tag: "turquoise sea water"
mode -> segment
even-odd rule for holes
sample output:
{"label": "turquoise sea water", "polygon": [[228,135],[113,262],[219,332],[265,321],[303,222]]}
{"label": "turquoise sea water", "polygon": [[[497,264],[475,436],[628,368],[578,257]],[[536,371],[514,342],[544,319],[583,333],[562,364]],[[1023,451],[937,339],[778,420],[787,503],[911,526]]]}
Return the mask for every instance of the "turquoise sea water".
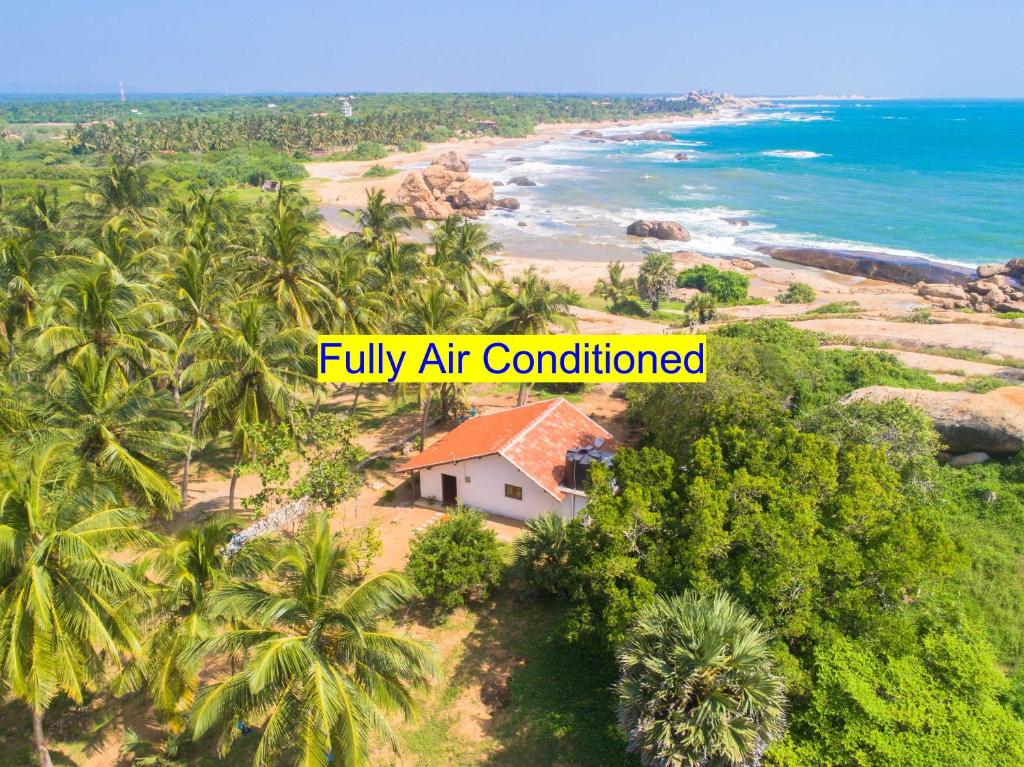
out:
{"label": "turquoise sea water", "polygon": [[[670,126],[675,142],[594,143],[583,140],[561,140],[496,151],[474,162],[473,172],[498,181],[525,175],[538,183],[538,187],[503,187],[496,192],[519,198],[523,208],[514,214],[489,214],[496,235],[512,246],[546,238],[549,249],[560,241],[569,257],[582,257],[588,252],[626,249],[639,258],[639,247],[622,236],[626,224],[639,217],[675,219],[689,228],[694,238],[686,247],[722,256],[746,253],[749,242],[810,245],[905,252],[970,264],[1024,256],[1024,101],[920,100],[788,101],[722,121]],[[728,217],[747,217],[752,225],[740,229],[721,220]],[[522,164],[508,164],[507,157],[524,157]],[[677,152],[687,153],[687,161],[675,160]]]}

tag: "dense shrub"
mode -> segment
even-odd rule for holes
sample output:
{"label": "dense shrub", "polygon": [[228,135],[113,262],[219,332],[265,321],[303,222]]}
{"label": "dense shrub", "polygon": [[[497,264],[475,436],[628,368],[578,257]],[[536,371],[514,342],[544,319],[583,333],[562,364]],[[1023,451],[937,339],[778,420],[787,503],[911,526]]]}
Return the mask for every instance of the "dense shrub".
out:
{"label": "dense shrub", "polygon": [[424,596],[442,608],[450,610],[463,605],[466,600],[478,601],[486,598],[493,587],[499,582],[504,565],[503,549],[497,540],[495,532],[484,525],[485,517],[481,513],[460,507],[438,523],[417,534],[412,541],[406,572]]}
{"label": "dense shrub", "polygon": [[749,276],[738,272],[720,270],[708,264],[703,264],[681,271],[677,276],[677,287],[694,288],[711,295],[721,304],[738,304],[746,299],[749,286]]}
{"label": "dense shrub", "polygon": [[389,153],[387,147],[380,143],[372,141],[360,142],[352,149],[344,153],[340,156],[340,160],[353,161],[360,161],[377,160],[386,157]]}
{"label": "dense shrub", "polygon": [[781,303],[788,304],[799,304],[810,303],[814,301],[816,297],[816,293],[813,287],[806,283],[800,282],[795,282],[790,284],[786,291],[779,293],[777,298]]}

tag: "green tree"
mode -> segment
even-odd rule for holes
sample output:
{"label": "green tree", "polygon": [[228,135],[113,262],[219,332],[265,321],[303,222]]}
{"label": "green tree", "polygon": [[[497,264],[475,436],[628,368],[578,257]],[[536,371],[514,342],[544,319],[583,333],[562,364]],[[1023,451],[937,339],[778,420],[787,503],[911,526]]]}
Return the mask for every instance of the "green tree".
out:
{"label": "green tree", "polygon": [[553,512],[548,512],[527,521],[523,532],[516,540],[514,546],[516,571],[526,587],[541,593],[557,596],[567,596],[567,585],[569,561],[569,550],[566,519]]}
{"label": "green tree", "polygon": [[252,763],[257,767],[286,764],[326,767],[329,763],[354,766],[369,765],[372,735],[380,735],[395,748],[397,742],[386,717],[397,713],[409,718],[415,709],[411,691],[424,688],[437,672],[432,653],[427,646],[398,632],[381,629],[380,621],[417,594],[413,586],[398,573],[384,572],[355,585],[347,575],[346,550],[333,541],[326,512],[310,519],[299,538],[283,547],[272,581],[241,581],[220,587],[213,596],[217,614],[233,618],[241,628],[228,629],[200,644],[206,656],[243,655],[243,668],[201,689],[192,712],[193,731],[197,738],[212,730],[220,731],[222,755],[238,733],[238,721],[262,726]]}
{"label": "green tree", "polygon": [[[548,282],[537,273],[535,267],[531,266],[525,272],[512,278],[511,282],[498,282],[493,286],[490,298],[491,308],[485,320],[495,334],[538,335],[550,333],[553,327],[568,331],[576,330],[576,322],[571,313],[572,299],[569,289],[565,286]],[[517,402],[518,407],[525,404],[529,393],[529,384],[520,384]]]}
{"label": "green tree", "polygon": [[417,534],[412,541],[406,572],[422,594],[444,609],[449,610],[462,606],[467,599],[475,601],[486,599],[491,589],[499,582],[504,566],[503,552],[494,532],[486,526],[484,514],[460,507],[445,519]]}
{"label": "green tree", "polygon": [[754,767],[761,764],[765,749],[784,733],[785,709],[784,683],[776,671],[768,639],[758,622],[725,594],[703,595],[691,591],[679,596],[658,598],[641,610],[617,651],[621,677],[616,686],[620,724],[629,737],[629,750],[637,752],[644,767],[664,767],[716,765],[723,767]]}
{"label": "green tree", "polygon": [[651,311],[657,311],[660,302],[668,296],[676,284],[676,274],[670,254],[657,252],[649,252],[645,257],[641,265],[637,280],[637,289],[641,298],[650,303]]}
{"label": "green tree", "polygon": [[[303,408],[297,394],[298,387],[316,388],[316,382],[308,349],[314,340],[312,332],[300,327],[289,327],[275,306],[257,299],[248,299],[233,305],[224,321],[212,327],[197,330],[191,337],[187,348],[197,359],[185,372],[183,381],[193,387],[193,396],[205,404],[200,424],[200,435],[211,438],[224,429],[230,432],[235,464],[254,455],[247,428],[255,424],[287,421]],[[233,510],[238,473],[234,470],[229,488],[229,509]]]}
{"label": "green tree", "polygon": [[41,767],[52,767],[43,729],[44,715],[56,696],[63,693],[79,704],[100,682],[105,667],[119,666],[125,656],[143,657],[143,644],[135,616],[146,595],[142,576],[114,553],[155,544],[155,538],[140,527],[146,516],[138,509],[122,506],[118,488],[103,483],[84,487],[70,478],[71,468],[57,449],[38,450],[17,463],[5,459],[0,474],[0,645],[3,678],[10,692],[31,709],[35,743]]}
{"label": "green tree", "polygon": [[816,293],[813,287],[806,283],[800,282],[795,282],[790,284],[786,291],[780,292],[777,297],[777,300],[786,304],[804,304],[813,302],[816,297]]}
{"label": "green tree", "polygon": [[343,211],[341,215],[346,215],[352,219],[358,228],[356,236],[360,238],[366,247],[372,247],[388,236],[397,236],[411,229],[414,221],[404,214],[404,206],[397,203],[387,201],[385,191],[375,188],[366,190],[367,202],[364,208],[353,211]]}
{"label": "green tree", "polygon": [[708,322],[714,318],[717,308],[717,299],[711,294],[702,292],[695,295],[689,300],[686,306],[687,311],[694,313],[698,322],[702,324]]}

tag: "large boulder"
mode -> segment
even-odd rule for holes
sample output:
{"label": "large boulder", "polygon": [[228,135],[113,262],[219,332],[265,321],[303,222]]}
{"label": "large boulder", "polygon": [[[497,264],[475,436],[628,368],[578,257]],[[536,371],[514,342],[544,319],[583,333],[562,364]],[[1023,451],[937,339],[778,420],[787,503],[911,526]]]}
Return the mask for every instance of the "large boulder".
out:
{"label": "large boulder", "polygon": [[983,264],[976,267],[976,272],[979,278],[986,278],[1004,274],[1006,270],[1005,266],[1001,264]]}
{"label": "large boulder", "polygon": [[650,130],[637,133],[630,133],[609,135],[605,137],[613,141],[655,141],[670,142],[675,140],[671,134],[654,130]]}
{"label": "large boulder", "polygon": [[871,386],[853,391],[842,402],[865,400],[875,402],[883,402],[899,399],[921,408],[932,420],[937,431],[952,453],[964,453],[978,451],[993,454],[1015,453],[1024,448],[1024,386],[1005,387],[983,394],[962,391],[948,392],[899,388],[886,386]]}
{"label": "large boulder", "polygon": [[1005,273],[1018,280],[1024,280],[1024,258],[1015,258],[1008,260],[1005,266]]}
{"label": "large boulder", "polygon": [[942,299],[948,299],[956,301],[967,301],[967,293],[962,286],[945,283],[927,283],[921,285],[918,290],[919,296]]}
{"label": "large boulder", "polygon": [[456,181],[456,173],[435,162],[422,171],[422,176],[425,183],[432,191],[444,192],[450,185]]}
{"label": "large boulder", "polygon": [[438,157],[435,163],[457,174],[468,174],[469,170],[469,165],[463,158],[454,151],[448,151]]}
{"label": "large boulder", "polygon": [[584,129],[577,132],[574,136],[581,138],[600,139],[604,138],[603,134],[595,130],[591,129]]}
{"label": "large boulder", "polygon": [[417,218],[425,220],[443,220],[456,212],[447,201],[430,199],[413,202],[411,205],[412,211]]}
{"label": "large boulder", "polygon": [[511,198],[501,198],[494,201],[494,206],[508,210],[517,210],[521,207],[518,199],[509,197]]}
{"label": "large boulder", "polygon": [[454,208],[461,210],[485,210],[493,204],[494,196],[494,189],[492,183],[470,178],[461,183],[458,189],[452,194],[448,196],[448,200]]}
{"label": "large boulder", "polygon": [[507,183],[510,185],[514,185],[524,187],[533,187],[538,185],[536,183],[527,177],[523,176],[518,176],[509,179]]}
{"label": "large boulder", "polygon": [[413,171],[408,174],[399,187],[395,196],[396,201],[404,205],[413,206],[415,203],[435,200],[431,188],[425,183],[423,171]]}
{"label": "large boulder", "polygon": [[664,240],[690,241],[690,234],[683,226],[675,222],[667,221],[638,220],[631,223],[627,228],[627,234],[639,237],[651,237]]}

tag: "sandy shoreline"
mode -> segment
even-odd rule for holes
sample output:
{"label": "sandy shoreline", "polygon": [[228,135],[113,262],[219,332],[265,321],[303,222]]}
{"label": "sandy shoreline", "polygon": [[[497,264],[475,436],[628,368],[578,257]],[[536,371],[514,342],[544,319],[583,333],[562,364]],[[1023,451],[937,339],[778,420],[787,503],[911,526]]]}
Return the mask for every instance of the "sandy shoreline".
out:
{"label": "sandy shoreline", "polygon": [[[310,177],[302,184],[308,193],[317,200],[325,217],[325,226],[336,235],[350,230],[337,213],[338,209],[362,207],[368,190],[376,187],[392,198],[413,165],[423,166],[452,149],[469,160],[491,151],[569,138],[578,131],[647,126],[653,127],[732,119],[742,114],[741,110],[729,109],[701,117],[647,118],[612,121],[541,124],[531,136],[519,138],[485,137],[427,145],[418,152],[397,152],[377,161],[310,162],[305,165]],[[819,296],[812,306],[777,304],[731,308],[727,312],[738,319],[760,316],[793,316],[815,306],[838,301],[856,301],[864,311],[900,315],[919,308],[934,308],[908,285],[850,275],[762,256],[753,270],[743,269],[751,278],[750,295],[771,301],[794,280],[812,284]],[[539,238],[535,244],[504,249],[500,257],[503,272],[510,277],[532,266],[547,278],[567,285],[587,295],[597,280],[606,276],[609,261],[623,258],[620,249],[608,248],[604,254],[601,248]],[[725,269],[739,269],[737,259],[713,257],[690,252],[673,253],[678,269],[706,262]],[[384,178],[362,178],[362,174],[375,165],[399,169],[394,175]],[[627,276],[636,276],[641,261],[624,261]],[[413,233],[414,239],[425,241],[428,229]]]}

